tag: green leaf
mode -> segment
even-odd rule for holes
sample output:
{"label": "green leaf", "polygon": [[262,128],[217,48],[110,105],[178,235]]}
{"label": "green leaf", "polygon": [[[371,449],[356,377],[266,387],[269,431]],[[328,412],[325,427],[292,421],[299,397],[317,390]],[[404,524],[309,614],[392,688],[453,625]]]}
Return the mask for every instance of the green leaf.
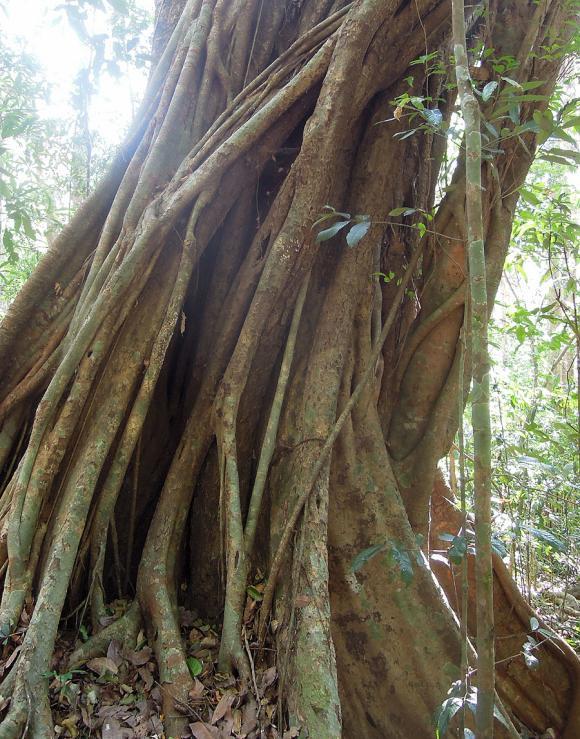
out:
{"label": "green leaf", "polygon": [[518,125],[520,122],[520,108],[519,104],[511,103],[508,107],[508,113],[511,120],[514,124]]}
{"label": "green leaf", "polygon": [[532,631],[537,631],[539,628],[539,622],[537,618],[535,617],[531,617],[530,620],[530,627]]}
{"label": "green leaf", "polygon": [[339,231],[348,225],[352,221],[339,221],[330,227],[319,232],[316,238],[315,242],[320,243],[328,240],[332,238],[339,233]]}
{"label": "green leaf", "polygon": [[194,657],[187,657],[186,661],[191,677],[194,678],[198,676],[202,673],[203,669],[203,665],[201,661]]}
{"label": "green leaf", "polygon": [[482,101],[486,102],[489,100],[493,93],[498,87],[498,81],[491,81],[486,84],[481,93]]}
{"label": "green leaf", "polygon": [[349,213],[336,211],[334,207],[329,205],[323,206],[323,210],[327,212],[320,215],[316,221],[313,224],[312,228],[314,228],[321,223],[334,217],[341,217],[344,219],[351,219],[351,214]]}
{"label": "green leaf", "polygon": [[502,558],[506,557],[508,555],[508,551],[503,542],[496,536],[498,535],[493,534],[491,540],[492,551]]}
{"label": "green leaf", "polygon": [[567,552],[567,544],[561,540],[551,532],[543,529],[523,524],[522,523],[522,528],[539,540],[552,547],[555,551],[562,552]]}
{"label": "green leaf", "polygon": [[249,585],[246,590],[247,594],[255,601],[259,602],[263,600],[263,595],[258,589],[251,585]]}
{"label": "green leaf", "polygon": [[573,160],[575,163],[580,164],[580,152],[572,150],[562,148],[558,147],[551,147],[547,153],[547,154],[561,156]]}
{"label": "green leaf", "polygon": [[26,236],[31,239],[35,239],[36,233],[32,225],[29,216],[23,212],[22,217],[22,223]]}
{"label": "green leaf", "polygon": [[508,83],[510,85],[517,88],[522,89],[522,85],[518,82],[515,80],[511,78],[506,76],[502,76],[501,79]]}
{"label": "green leaf", "polygon": [[368,220],[357,223],[351,228],[347,234],[346,238],[347,244],[350,248],[355,247],[368,232],[371,226],[371,222],[372,221]]}
{"label": "green leaf", "polygon": [[427,109],[422,112],[424,116],[431,125],[435,127],[439,127],[443,121],[443,114],[439,109],[435,108],[436,109]]}
{"label": "green leaf", "polygon": [[401,141],[411,136],[416,133],[418,129],[412,129],[410,130],[405,132],[401,132],[395,133],[393,137],[397,138]]}
{"label": "green leaf", "polygon": [[[523,200],[533,205],[540,205],[541,201],[533,192],[525,188],[520,188],[520,194]],[[531,224],[534,225],[536,224]]]}
{"label": "green leaf", "polygon": [[386,549],[386,543],[376,544],[361,551],[355,556],[351,564],[351,571],[354,573],[358,572],[364,565],[379,553]]}
{"label": "green leaf", "polygon": [[435,51],[430,53],[423,55],[414,60],[410,62],[409,66],[420,65],[418,64],[423,64],[434,59],[438,56],[439,52]]}
{"label": "green leaf", "polygon": [[465,555],[467,551],[467,544],[466,540],[464,536],[454,536],[451,546],[448,551],[448,556],[451,562],[457,565],[461,564]]}
{"label": "green leaf", "polygon": [[442,739],[447,731],[450,721],[463,706],[463,700],[459,697],[451,697],[444,700],[437,715],[436,732],[437,739]]}
{"label": "green leaf", "polygon": [[12,232],[6,229],[3,234],[3,245],[8,255],[10,262],[16,258],[16,245],[13,237]]}
{"label": "green leaf", "polygon": [[445,532],[438,535],[438,538],[443,541],[451,542],[454,540],[455,536],[454,534],[448,533]]}
{"label": "green leaf", "polygon": [[542,86],[547,82],[544,80],[533,80],[522,83],[520,86],[522,90],[531,90]]}
{"label": "green leaf", "polygon": [[391,546],[391,554],[395,562],[399,568],[401,578],[407,585],[412,581],[414,573],[410,556],[406,550],[393,544]]}
{"label": "green leaf", "polygon": [[576,147],[577,143],[573,137],[569,134],[561,127],[554,127],[551,134],[552,137],[558,139],[563,140],[571,144]]}
{"label": "green leaf", "polygon": [[529,652],[524,650],[523,655],[526,666],[530,669],[534,670],[539,667],[539,662],[538,658],[533,655],[533,654]]}
{"label": "green leaf", "polygon": [[499,133],[495,127],[490,123],[484,119],[483,118],[483,123],[486,129],[491,135],[493,138],[497,139],[500,137]]}

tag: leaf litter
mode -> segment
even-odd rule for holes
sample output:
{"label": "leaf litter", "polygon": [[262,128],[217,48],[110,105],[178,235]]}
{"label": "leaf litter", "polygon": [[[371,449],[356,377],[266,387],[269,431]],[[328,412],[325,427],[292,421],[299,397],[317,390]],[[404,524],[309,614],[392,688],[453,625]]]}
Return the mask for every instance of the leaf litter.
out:
{"label": "leaf litter", "polygon": [[[46,674],[56,737],[76,739],[170,739],[164,734],[161,692],[153,650],[142,630],[134,644],[111,641],[105,654],[90,659],[73,670],[67,668],[69,657],[82,641],[91,637],[84,626],[73,632],[62,630],[57,638],[50,672]],[[220,639],[217,625],[205,622],[196,612],[180,608],[180,624],[193,683],[188,702],[182,709],[188,720],[188,727],[182,736],[198,739],[287,739],[298,736],[298,729],[280,730],[277,725],[278,673],[272,662],[273,649],[266,650],[269,662],[257,662],[257,616],[264,584],[259,582],[249,587],[244,617],[244,640],[253,664],[254,679],[249,687],[233,676],[221,674],[216,670]],[[33,604],[30,600],[24,609],[18,626],[11,634],[0,634],[0,680],[7,674],[16,661],[27,629]],[[128,603],[116,601],[111,610],[118,616],[128,607]],[[11,702],[0,695],[0,712],[5,714]]]}

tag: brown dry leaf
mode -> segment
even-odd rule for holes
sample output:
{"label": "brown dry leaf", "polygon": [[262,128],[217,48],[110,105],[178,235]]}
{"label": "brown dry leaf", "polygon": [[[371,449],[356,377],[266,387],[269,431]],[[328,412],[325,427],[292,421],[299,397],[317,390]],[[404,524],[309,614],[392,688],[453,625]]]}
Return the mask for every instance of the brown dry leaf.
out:
{"label": "brown dry leaf", "polygon": [[120,642],[117,640],[112,640],[109,645],[107,652],[107,658],[113,661],[117,667],[122,663],[124,658],[122,654],[122,650]]}
{"label": "brown dry leaf", "polygon": [[400,121],[404,111],[402,107],[398,105],[395,109],[394,114],[394,118],[398,121]]}
{"label": "brown dry leaf", "polygon": [[212,636],[205,636],[201,641],[201,646],[207,648],[213,648],[217,646],[218,645],[218,641],[216,637]]}
{"label": "brown dry leaf", "polygon": [[142,649],[138,651],[128,650],[125,651],[124,654],[127,660],[133,665],[137,667],[141,666],[145,664],[149,661],[151,657],[152,651],[150,647],[147,646]]}
{"label": "brown dry leaf", "polygon": [[249,735],[257,726],[257,707],[254,701],[252,701],[244,706],[243,713],[243,720],[240,733],[245,736]]}
{"label": "brown dry leaf", "polygon": [[190,630],[189,635],[189,641],[192,643],[201,642],[204,636],[204,633],[200,630],[195,627]]}
{"label": "brown dry leaf", "polygon": [[150,716],[150,723],[153,728],[153,733],[162,736],[163,734],[163,725],[161,719],[155,715]]}
{"label": "brown dry leaf", "polygon": [[237,735],[241,733],[242,721],[243,716],[242,715],[242,711],[239,709],[235,709],[233,712],[233,725],[232,729],[233,733]]}
{"label": "brown dry leaf", "polygon": [[218,703],[214,711],[211,719],[211,723],[215,724],[226,715],[227,712],[231,707],[235,699],[235,695],[229,694],[224,694]]}
{"label": "brown dry leaf", "polygon": [[134,735],[138,739],[146,739],[150,736],[151,728],[149,722],[142,722],[137,725],[133,728]]}
{"label": "brown dry leaf", "polygon": [[205,686],[196,678],[194,678],[194,688],[189,691],[189,697],[194,701],[198,701],[202,699],[205,691]]}
{"label": "brown dry leaf", "polygon": [[260,686],[260,692],[262,696],[263,696],[268,687],[269,687],[274,683],[277,678],[277,670],[275,666],[272,666],[264,671],[261,677]]}
{"label": "brown dry leaf", "polygon": [[145,691],[150,691],[152,687],[154,682],[154,678],[152,672],[148,669],[144,667],[138,669],[138,673],[142,680],[143,680],[144,684]]}
{"label": "brown dry leaf", "polygon": [[91,718],[86,706],[81,705],[80,708],[82,720],[85,726],[90,729],[92,728],[92,723]]}
{"label": "brown dry leaf", "polygon": [[86,663],[87,667],[98,674],[101,675],[108,671],[114,674],[118,674],[118,668],[116,663],[108,657],[97,657],[90,660]]}
{"label": "brown dry leaf", "polygon": [[4,665],[4,669],[7,670],[15,660],[18,655],[18,654],[22,648],[22,643],[15,648],[10,656],[9,656]]}
{"label": "brown dry leaf", "polygon": [[115,718],[111,717],[104,720],[102,727],[102,739],[125,739],[124,734],[119,722]]}
{"label": "brown dry leaf", "polygon": [[201,722],[195,722],[195,723],[188,725],[193,735],[197,739],[214,739],[219,738],[220,731],[217,728]]}

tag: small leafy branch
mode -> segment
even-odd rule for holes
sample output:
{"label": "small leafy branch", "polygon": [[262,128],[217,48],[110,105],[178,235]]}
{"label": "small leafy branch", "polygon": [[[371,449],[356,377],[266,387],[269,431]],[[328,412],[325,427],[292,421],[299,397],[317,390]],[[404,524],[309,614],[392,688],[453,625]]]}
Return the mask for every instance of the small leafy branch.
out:
{"label": "small leafy branch", "polygon": [[359,552],[353,559],[351,566],[351,570],[354,574],[361,570],[369,561],[379,554],[386,553],[387,558],[398,567],[399,573],[402,581],[408,585],[413,579],[414,575],[413,558],[418,567],[425,567],[425,561],[421,548],[423,540],[422,535],[417,535],[417,546],[414,548],[406,548],[396,542],[384,542],[373,545]]}
{"label": "small leafy branch", "polygon": [[[470,710],[475,717],[477,704],[477,687],[471,687],[464,693],[463,683],[459,680],[454,682],[448,692],[448,696],[442,703],[436,716],[436,735],[437,739],[442,739],[445,735],[451,721],[456,714],[460,711]],[[496,704],[493,710],[494,717],[504,726],[508,728],[508,723]],[[465,739],[475,739],[475,733],[468,728],[464,728],[464,735]]]}
{"label": "small leafy branch", "polygon": [[[350,213],[337,211],[333,206],[325,205],[322,213],[312,225],[313,229],[336,218],[341,219],[336,221],[331,225],[319,231],[316,237],[316,243],[321,243],[329,240],[345,229],[347,245],[351,248],[355,247],[369,231],[373,222],[370,215],[364,214],[351,215]],[[392,221],[373,221],[376,224],[401,226],[418,230],[421,238],[427,233],[435,233],[427,228],[426,222],[433,222],[434,215],[422,209],[403,206],[391,210],[388,215],[394,217],[405,217],[417,213],[422,220],[412,224],[405,224]],[[381,273],[376,273],[385,278],[385,283],[393,279],[394,273],[388,276]]]}
{"label": "small leafy branch", "polygon": [[[580,154],[577,150],[577,144],[567,128],[578,128],[577,100],[570,101],[555,117],[551,109],[535,110],[529,120],[521,120],[521,109],[523,104],[548,102],[548,96],[534,91],[545,85],[545,80],[532,80],[520,82],[506,74],[518,69],[518,61],[512,56],[496,56],[494,49],[476,48],[471,52],[478,66],[472,67],[471,89],[484,105],[493,101],[493,112],[490,118],[482,117],[482,158],[490,159],[504,152],[498,146],[507,139],[516,137],[525,150],[529,150],[521,135],[528,133],[535,133],[537,142],[540,147],[549,139],[558,139],[571,145],[574,149],[551,146],[547,149],[541,150],[538,156],[548,162],[573,166],[580,163]],[[410,89],[392,100],[395,107],[393,117],[377,122],[384,123],[408,117],[409,121],[414,127],[395,133],[394,138],[404,140],[419,132],[424,132],[452,138],[461,137],[463,132],[445,121],[442,113],[438,106],[439,100],[429,96],[418,95],[413,92],[414,78],[411,74],[405,79]],[[418,57],[410,65],[424,65],[427,76],[449,74],[446,65],[438,51]],[[455,87],[455,83],[447,82],[446,89]],[[498,79],[488,79],[494,74]],[[459,138],[455,144],[462,146]]]}
{"label": "small leafy branch", "polygon": [[335,207],[326,204],[323,209],[325,211],[313,224],[313,229],[333,219],[337,218],[341,219],[324,229],[319,231],[316,237],[316,243],[320,243],[328,240],[332,238],[345,228],[349,227],[346,236],[346,240],[348,247],[352,248],[356,246],[368,232],[371,226],[371,220],[369,215],[357,215],[353,216],[349,213],[336,211]]}

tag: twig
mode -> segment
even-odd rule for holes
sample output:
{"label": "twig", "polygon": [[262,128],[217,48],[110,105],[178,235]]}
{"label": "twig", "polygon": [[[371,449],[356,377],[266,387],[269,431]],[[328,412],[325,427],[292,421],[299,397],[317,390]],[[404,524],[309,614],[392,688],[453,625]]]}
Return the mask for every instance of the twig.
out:
{"label": "twig", "polygon": [[251,673],[253,686],[255,694],[257,706],[257,712],[256,717],[259,717],[261,707],[260,702],[260,698],[256,678],[254,661],[251,653],[247,637],[247,636],[244,632],[244,640],[245,648],[247,653],[250,666]]}

